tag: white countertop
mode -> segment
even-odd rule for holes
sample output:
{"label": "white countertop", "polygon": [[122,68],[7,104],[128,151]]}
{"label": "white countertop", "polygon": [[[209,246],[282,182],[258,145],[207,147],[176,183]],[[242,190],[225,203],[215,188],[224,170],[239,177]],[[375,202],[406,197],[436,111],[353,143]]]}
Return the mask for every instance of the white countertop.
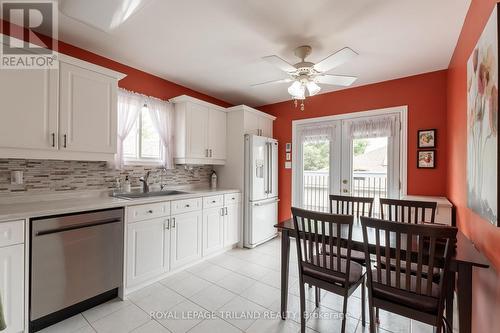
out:
{"label": "white countertop", "polygon": [[103,209],[132,206],[140,204],[169,201],[183,199],[229,193],[240,192],[238,189],[215,189],[205,187],[201,188],[196,188],[182,189],[186,194],[162,196],[134,199],[122,199],[109,196],[107,191],[86,191],[70,193],[58,193],[27,195],[10,195],[0,197],[0,222],[54,215]]}

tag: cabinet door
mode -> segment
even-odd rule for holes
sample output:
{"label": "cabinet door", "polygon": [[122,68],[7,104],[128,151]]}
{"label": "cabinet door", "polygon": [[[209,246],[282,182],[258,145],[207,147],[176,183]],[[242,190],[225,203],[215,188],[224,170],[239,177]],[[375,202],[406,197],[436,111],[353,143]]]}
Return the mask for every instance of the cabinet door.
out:
{"label": "cabinet door", "polygon": [[0,147],[7,148],[48,149],[57,149],[58,95],[58,70],[39,69],[33,70],[18,70],[2,69],[0,77],[0,100],[2,104],[0,127]]}
{"label": "cabinet door", "polygon": [[232,245],[239,242],[240,231],[241,215],[241,207],[239,203],[235,204],[232,204],[225,207],[226,211],[226,215],[224,217],[224,246]]}
{"label": "cabinet door", "polygon": [[224,224],[224,208],[220,207],[217,208],[203,209],[203,256],[210,254],[222,249],[224,244],[224,230],[223,232]]}
{"label": "cabinet door", "polygon": [[59,145],[60,149],[69,151],[99,153],[116,153],[117,117],[117,80],[108,76],[77,66],[62,62],[60,62],[60,118]]}
{"label": "cabinet door", "polygon": [[210,109],[209,115],[208,138],[208,147],[211,151],[210,158],[215,159],[226,159],[226,112],[221,111],[213,109]]}
{"label": "cabinet door", "polygon": [[0,294],[3,307],[4,316],[7,327],[2,333],[16,333],[24,331],[24,275],[24,244],[0,248],[0,267],[3,267],[0,271]]}
{"label": "cabinet door", "polygon": [[187,107],[186,128],[187,126],[186,139],[186,158],[208,158],[208,133],[209,111],[207,107],[194,103],[188,103]]}
{"label": "cabinet door", "polygon": [[268,137],[272,138],[273,134],[273,122],[271,119],[264,117],[260,117],[259,122],[259,126],[262,132],[262,136]]}
{"label": "cabinet door", "polygon": [[195,261],[202,257],[202,211],[196,211],[172,216],[171,223],[171,252],[171,268],[175,269]]}
{"label": "cabinet door", "polygon": [[164,266],[169,261],[164,257],[166,252],[165,247],[165,236],[169,234],[165,232],[168,226],[167,219],[163,218],[155,219],[127,224],[127,287],[135,285],[149,280],[167,271],[169,266]]}
{"label": "cabinet door", "polygon": [[260,127],[259,120],[259,116],[252,112],[245,111],[244,116],[244,130],[245,134],[252,134],[259,135],[260,133],[259,131]]}

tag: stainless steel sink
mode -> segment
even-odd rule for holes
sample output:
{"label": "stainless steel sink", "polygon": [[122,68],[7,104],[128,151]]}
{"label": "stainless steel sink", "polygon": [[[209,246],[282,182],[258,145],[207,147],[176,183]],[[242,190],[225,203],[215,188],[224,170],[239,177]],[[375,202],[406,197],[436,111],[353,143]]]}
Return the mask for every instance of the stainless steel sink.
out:
{"label": "stainless steel sink", "polygon": [[131,199],[145,198],[161,196],[167,196],[184,194],[188,194],[188,192],[181,191],[175,190],[164,190],[166,191],[146,192],[140,192],[122,193],[114,194],[113,196],[118,198]]}

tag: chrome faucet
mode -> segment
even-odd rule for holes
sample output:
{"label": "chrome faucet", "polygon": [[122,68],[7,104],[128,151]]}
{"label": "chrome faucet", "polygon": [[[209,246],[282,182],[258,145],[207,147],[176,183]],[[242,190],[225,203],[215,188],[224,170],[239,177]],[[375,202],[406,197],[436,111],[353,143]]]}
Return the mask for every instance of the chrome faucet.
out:
{"label": "chrome faucet", "polygon": [[148,182],[149,178],[151,174],[151,171],[147,171],[146,175],[142,177],[138,180],[141,181],[143,184],[143,193],[148,193],[150,190]]}

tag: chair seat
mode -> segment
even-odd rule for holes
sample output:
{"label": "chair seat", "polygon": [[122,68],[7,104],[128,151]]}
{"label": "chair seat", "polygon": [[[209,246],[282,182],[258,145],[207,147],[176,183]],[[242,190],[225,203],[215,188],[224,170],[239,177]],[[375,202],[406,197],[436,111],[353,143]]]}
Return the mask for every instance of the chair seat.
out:
{"label": "chair seat", "polygon": [[[316,269],[311,265],[303,265],[303,274],[322,280],[326,282],[337,284],[344,285],[345,279],[323,271],[323,270]],[[362,278],[363,274],[363,269],[361,265],[355,262],[351,261],[350,264],[349,277],[348,281],[349,285],[355,284],[357,282]],[[326,263],[323,262],[324,255],[313,255],[312,262],[314,265],[318,265],[326,269],[332,269],[330,256],[326,256]],[[346,270],[347,260],[341,258],[340,263],[340,272],[345,274]],[[333,269],[338,270],[337,265],[337,259],[335,256],[333,259]]]}
{"label": "chair seat", "polygon": [[[410,291],[406,291],[396,287],[396,271],[390,271],[391,281],[391,286],[386,284],[386,270],[381,270],[381,283],[378,283],[377,274],[377,269],[372,269],[372,293],[373,297],[381,299],[415,309],[429,313],[436,313],[438,309],[439,289],[439,285],[435,283],[432,283],[431,292],[432,296],[422,295],[416,292],[417,278],[415,275],[411,275],[410,282]],[[399,274],[400,286],[404,288],[406,283],[406,274]],[[427,284],[427,279],[421,278],[421,290],[426,292]]]}
{"label": "chair seat", "polygon": [[[355,250],[351,250],[351,260],[352,260],[362,265],[365,265],[365,253],[360,251]],[[347,256],[347,249],[342,247],[340,252],[342,258],[346,258]],[[327,255],[330,255],[330,249],[325,247],[325,251]],[[333,254],[337,256],[337,249],[333,247]]]}
{"label": "chair seat", "polygon": [[[434,267],[432,271],[433,276],[432,277],[434,282],[439,282],[440,276],[440,269],[436,267]],[[428,266],[426,265],[422,265],[422,271],[421,273],[423,278],[427,278]],[[410,263],[410,270],[412,274],[416,274],[417,270],[417,263]],[[406,273],[406,261],[400,261],[400,269],[402,273]],[[396,270],[396,260],[391,258],[390,262],[390,266],[391,270]],[[381,259],[381,264],[382,268],[383,268],[387,267],[385,257]]]}

